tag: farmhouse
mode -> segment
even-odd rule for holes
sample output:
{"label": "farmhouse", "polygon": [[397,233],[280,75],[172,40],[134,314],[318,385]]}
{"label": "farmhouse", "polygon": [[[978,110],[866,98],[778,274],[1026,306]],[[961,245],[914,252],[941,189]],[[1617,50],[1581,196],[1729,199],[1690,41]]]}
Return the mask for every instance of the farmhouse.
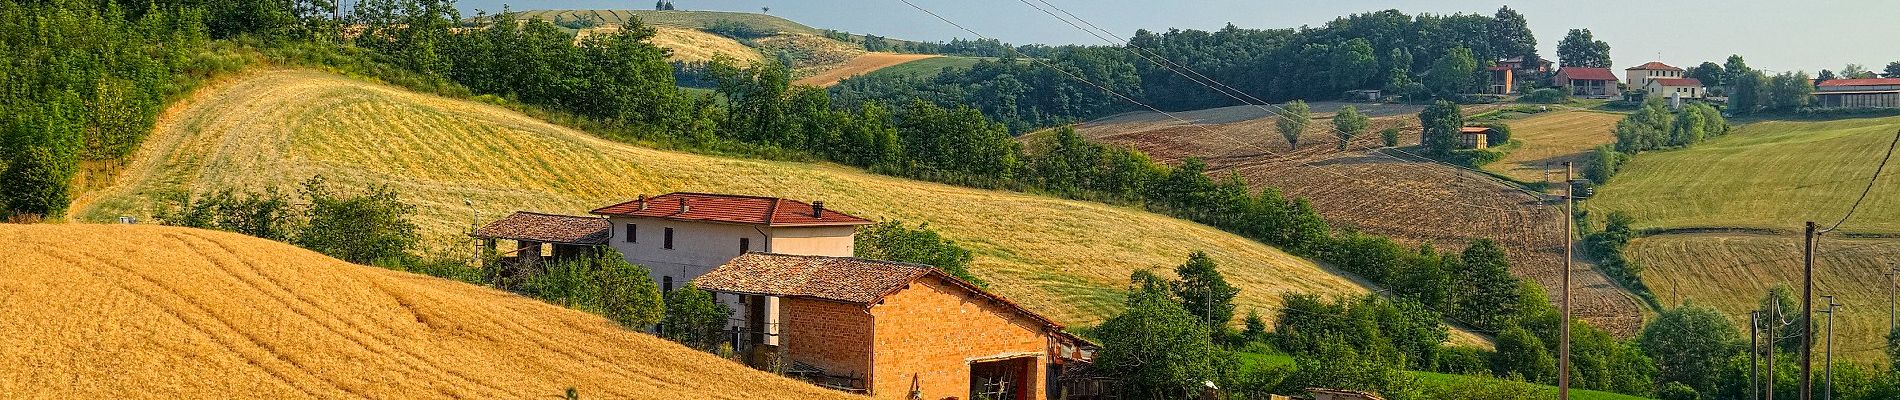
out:
{"label": "farmhouse", "polygon": [[1618,80],[1610,70],[1605,68],[1573,67],[1563,67],[1556,74],[1552,81],[1553,86],[1563,87],[1573,95],[1578,96],[1601,97],[1614,97],[1620,94],[1618,87]]}
{"label": "farmhouse", "polygon": [[1642,88],[1651,96],[1674,99],[1691,99],[1702,98],[1704,94],[1704,87],[1699,80],[1692,78],[1654,78],[1648,79]]}
{"label": "farmhouse", "polygon": [[[669,291],[726,263],[734,258],[753,251],[819,256],[851,256],[854,251],[854,235],[857,227],[873,223],[868,220],[826,209],[822,200],[808,203],[773,197],[679,192],[648,198],[643,195],[635,200],[595,209],[590,213],[606,217],[611,232],[618,235],[608,240],[608,246],[617,250],[631,263],[647,267],[662,290]],[[736,335],[735,340],[753,340],[761,344],[777,344],[778,304],[777,297],[752,298],[753,303],[737,296],[719,296],[719,300],[736,310],[737,320],[759,320],[758,330]]]}
{"label": "farmhouse", "polygon": [[1813,94],[1816,106],[1826,108],[1900,108],[1900,78],[1869,78],[1867,79],[1839,79],[1824,81],[1818,84]]}
{"label": "farmhouse", "polygon": [[515,249],[504,253],[496,253],[503,256],[501,263],[532,267],[548,262],[564,260],[582,256],[588,248],[606,244],[611,233],[609,223],[599,218],[526,212],[515,213],[476,229],[471,235],[482,240],[483,247],[490,252],[495,252],[498,240],[510,240],[516,243]]}
{"label": "farmhouse", "polygon": [[1510,94],[1518,91],[1522,81],[1526,80],[1528,76],[1549,72],[1553,64],[1549,60],[1537,59],[1532,62],[1525,62],[1523,57],[1515,57],[1497,61],[1492,67],[1487,68],[1490,79],[1487,94]]}
{"label": "farmhouse", "polygon": [[1626,69],[1627,87],[1634,88],[1645,88],[1649,80],[1663,78],[1682,78],[1684,73],[1683,69],[1665,64],[1658,61],[1652,61],[1644,64]]}
{"label": "farmhouse", "polygon": [[[930,266],[846,257],[747,253],[691,281],[703,290],[748,298],[755,305],[765,298],[778,298],[783,311],[778,346],[790,374],[835,388],[868,394],[874,397],[918,399],[974,398],[1036,400],[1048,398],[1061,367],[1085,361],[1093,354],[1089,344],[1061,331],[1063,326]],[[756,329],[764,321],[748,320]]]}
{"label": "farmhouse", "polygon": [[1488,147],[1488,139],[1491,134],[1495,133],[1493,128],[1485,127],[1476,127],[1468,126],[1460,128],[1460,147],[1466,149],[1483,149]]}

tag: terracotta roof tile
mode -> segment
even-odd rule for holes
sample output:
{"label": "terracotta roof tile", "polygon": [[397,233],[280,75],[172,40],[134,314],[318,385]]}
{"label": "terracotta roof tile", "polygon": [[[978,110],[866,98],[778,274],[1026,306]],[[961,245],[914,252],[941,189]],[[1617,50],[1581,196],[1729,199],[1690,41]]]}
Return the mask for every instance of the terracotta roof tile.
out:
{"label": "terracotta roof tile", "polygon": [[1603,80],[1614,81],[1618,79],[1613,72],[1606,68],[1574,67],[1563,67],[1558,71],[1557,76],[1573,80]]}
{"label": "terracotta roof tile", "polygon": [[1818,86],[1825,87],[1854,86],[1879,86],[1900,85],[1900,78],[1863,78],[1861,79],[1837,79],[1822,81]]}
{"label": "terracotta roof tile", "polygon": [[755,252],[742,255],[691,281],[694,286],[709,291],[789,297],[804,297],[860,304],[873,304],[894,293],[904,289],[919,278],[934,277],[978,296],[995,301],[1010,309],[1059,330],[1061,326],[1002,297],[988,292],[927,265],[847,257],[807,256]]}
{"label": "terracotta roof tile", "polygon": [[1676,71],[1683,71],[1683,69],[1665,64],[1658,61],[1653,61],[1634,67],[1627,68],[1626,70],[1653,70]]}
{"label": "terracotta roof tile", "polygon": [[611,223],[600,218],[537,213],[520,211],[486,225],[476,230],[472,235],[476,237],[572,244],[597,245],[606,244],[610,238]]}
{"label": "terracotta roof tile", "polygon": [[1493,128],[1478,126],[1467,126],[1460,128],[1460,132],[1466,134],[1485,134],[1491,132]]}
{"label": "terracotta roof tile", "polygon": [[659,218],[675,220],[777,226],[809,226],[864,225],[872,224],[869,220],[827,209],[814,216],[814,206],[803,202],[773,197],[677,192],[608,206],[590,212],[597,215]]}

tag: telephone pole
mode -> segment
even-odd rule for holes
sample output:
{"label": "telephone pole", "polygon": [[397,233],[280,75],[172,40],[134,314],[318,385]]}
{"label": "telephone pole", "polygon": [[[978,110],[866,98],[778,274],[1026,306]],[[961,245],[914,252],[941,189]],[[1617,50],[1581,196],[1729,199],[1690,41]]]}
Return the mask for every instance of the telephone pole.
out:
{"label": "telephone pole", "polygon": [[1760,398],[1760,388],[1758,378],[1758,357],[1760,349],[1758,334],[1761,328],[1760,323],[1760,311],[1752,311],[1750,314],[1750,345],[1749,349],[1750,360],[1749,371],[1750,383],[1749,392],[1751,400],[1756,400]]}
{"label": "telephone pole", "polygon": [[1800,400],[1812,400],[1812,351],[1813,342],[1811,317],[1813,313],[1813,283],[1815,239],[1817,235],[1816,223],[1809,221],[1805,225],[1803,287],[1801,323],[1801,337],[1800,354],[1801,358],[1800,377]]}
{"label": "telephone pole", "polygon": [[1841,305],[1835,301],[1835,296],[1829,295],[1824,297],[1828,303],[1826,313],[1828,314],[1827,319],[1827,331],[1825,359],[1824,367],[1825,369],[1824,400],[1831,400],[1833,387],[1832,382],[1832,350],[1833,336],[1832,322],[1836,308]]}
{"label": "telephone pole", "polygon": [[1572,249],[1573,245],[1572,240],[1574,217],[1574,187],[1573,167],[1571,162],[1564,162],[1565,172],[1565,230],[1564,263],[1562,275],[1562,298],[1563,320],[1560,326],[1561,336],[1559,367],[1559,400],[1569,400],[1569,378],[1568,374],[1571,356],[1571,323],[1572,319],[1571,270],[1573,259]]}
{"label": "telephone pole", "polygon": [[1776,335],[1776,326],[1782,323],[1780,301],[1772,301],[1769,313],[1769,319],[1766,324],[1766,344],[1767,372],[1765,376],[1765,400],[1773,400],[1775,392],[1775,385],[1777,378],[1775,371],[1775,366],[1778,355],[1778,349],[1779,341]]}

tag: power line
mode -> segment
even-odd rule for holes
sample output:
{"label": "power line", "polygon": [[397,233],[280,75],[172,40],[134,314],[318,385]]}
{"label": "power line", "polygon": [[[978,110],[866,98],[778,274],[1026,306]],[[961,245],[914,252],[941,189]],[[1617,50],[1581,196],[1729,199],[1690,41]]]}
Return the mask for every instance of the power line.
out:
{"label": "power line", "polygon": [[1830,232],[1838,228],[1853,216],[1863,201],[1867,198],[1894,152],[1897,145],[1900,145],[1900,131],[1896,131],[1895,139],[1890,145],[1886,153],[1881,159],[1872,177],[1870,177],[1867,185],[1863,191],[1844,216],[1832,226],[1819,232],[1822,233]]}

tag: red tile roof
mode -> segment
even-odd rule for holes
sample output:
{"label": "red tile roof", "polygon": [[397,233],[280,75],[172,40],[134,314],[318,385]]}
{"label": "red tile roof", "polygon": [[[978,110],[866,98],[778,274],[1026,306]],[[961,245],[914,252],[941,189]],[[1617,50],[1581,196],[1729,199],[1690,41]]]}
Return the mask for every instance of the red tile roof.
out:
{"label": "red tile roof", "polygon": [[1652,78],[1651,81],[1657,82],[1659,85],[1669,87],[1700,87],[1704,85],[1697,79],[1691,78]]}
{"label": "red tile roof", "polygon": [[1676,71],[1684,71],[1683,69],[1672,66],[1657,61],[1653,61],[1634,67],[1627,68],[1626,70],[1653,70]]}
{"label": "red tile roof", "polygon": [[591,210],[591,214],[622,217],[641,217],[688,221],[775,226],[832,226],[869,225],[872,221],[827,209],[822,209],[818,215],[814,215],[815,206],[803,202],[773,197],[677,192],[649,198],[644,198]]}
{"label": "red tile roof", "polygon": [[1852,86],[1879,86],[1900,85],[1900,78],[1863,78],[1861,79],[1837,79],[1822,81],[1818,86],[1827,87]]}
{"label": "red tile roof", "polygon": [[875,304],[890,295],[907,288],[918,279],[933,277],[980,297],[995,301],[1008,308],[1058,330],[1061,326],[1002,297],[988,292],[927,265],[847,257],[807,256],[755,252],[742,255],[691,281],[693,285],[703,290],[745,294],[811,298],[859,304]]}
{"label": "red tile roof", "polygon": [[1612,71],[1606,68],[1574,67],[1563,67],[1557,73],[1558,77],[1570,80],[1599,80],[1614,81],[1619,80]]}
{"label": "red tile roof", "polygon": [[1490,132],[1494,129],[1488,127],[1476,126],[1468,126],[1460,128],[1460,132],[1466,134],[1485,134]]}
{"label": "red tile roof", "polygon": [[548,214],[520,211],[486,225],[476,230],[472,235],[476,237],[552,243],[595,245],[606,244],[610,236],[611,224],[602,218]]}

